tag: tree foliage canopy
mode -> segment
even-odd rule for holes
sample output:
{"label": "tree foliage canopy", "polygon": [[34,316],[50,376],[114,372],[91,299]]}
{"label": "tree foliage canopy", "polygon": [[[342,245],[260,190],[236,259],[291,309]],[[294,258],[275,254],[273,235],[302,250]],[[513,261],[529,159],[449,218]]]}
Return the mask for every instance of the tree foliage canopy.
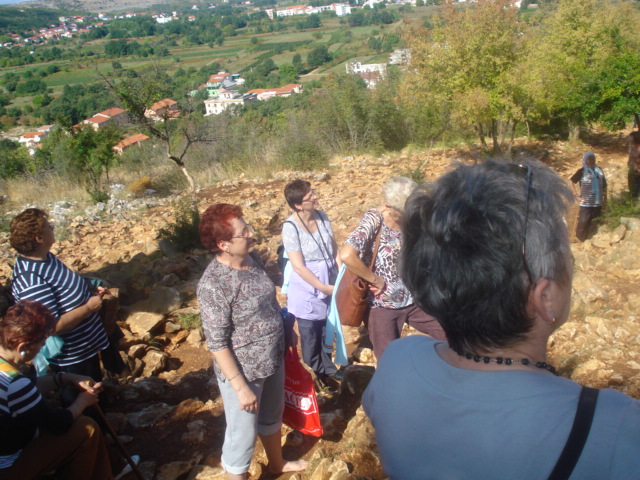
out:
{"label": "tree foliage canopy", "polygon": [[450,111],[453,119],[462,125],[473,126],[483,144],[486,133],[494,139],[494,149],[500,150],[498,135],[502,124],[512,128],[519,114],[514,104],[509,86],[510,75],[517,62],[521,48],[522,25],[518,21],[516,9],[509,0],[479,0],[474,7],[460,9],[450,2],[444,6],[441,17],[431,31],[422,28],[412,31],[407,39],[412,48],[412,69],[405,79],[403,93],[409,104],[415,103],[437,105]]}

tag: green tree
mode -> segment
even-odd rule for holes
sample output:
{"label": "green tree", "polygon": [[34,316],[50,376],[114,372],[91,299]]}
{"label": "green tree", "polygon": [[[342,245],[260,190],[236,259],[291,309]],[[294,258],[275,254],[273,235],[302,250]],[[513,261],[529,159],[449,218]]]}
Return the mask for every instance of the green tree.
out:
{"label": "green tree", "polygon": [[514,104],[508,81],[510,73],[517,64],[523,27],[518,21],[517,10],[509,0],[479,0],[473,8],[460,9],[450,2],[445,5],[433,30],[418,28],[407,35],[407,45],[412,48],[411,69],[406,77],[401,91],[405,102],[409,104],[435,105],[450,112],[450,118],[465,128],[472,128],[483,146],[487,149],[486,136],[492,138],[494,151],[499,152],[505,147],[504,134],[509,133],[512,139],[517,121],[521,119],[521,114]]}
{"label": "green tree", "polygon": [[278,74],[280,78],[280,83],[288,84],[289,83],[296,83],[298,80],[298,74],[294,66],[290,64],[282,64],[278,69]]}
{"label": "green tree", "polygon": [[293,56],[292,60],[292,64],[298,74],[302,73],[303,71],[303,64],[301,56],[298,52]]}
{"label": "green tree", "polygon": [[117,156],[112,148],[121,140],[121,132],[113,127],[102,128],[96,132],[90,125],[80,125],[70,128],[62,129],[44,140],[41,150],[43,156],[47,158],[46,163],[57,165],[63,168],[65,174],[80,181],[94,201],[105,201],[109,198],[103,181],[104,176],[108,177],[109,171],[116,161]]}
{"label": "green tree", "polygon": [[323,80],[319,95],[313,95],[312,107],[319,125],[318,130],[334,152],[349,153],[374,150],[381,143],[373,120],[370,94],[361,78],[355,75],[338,75],[331,74]]}
{"label": "green tree", "polygon": [[310,69],[316,68],[331,60],[332,58],[326,46],[322,45],[315,48],[308,53],[307,63]]}
{"label": "green tree", "polygon": [[29,162],[29,156],[26,150],[19,145],[19,143],[8,139],[0,139],[0,178],[6,179],[15,177],[23,173],[27,170],[27,166]]}
{"label": "green tree", "polygon": [[[550,10],[528,42],[524,79],[532,99],[533,112],[539,122],[548,122],[553,119],[562,119],[568,127],[571,140],[577,138],[581,128],[591,121],[603,121],[612,125],[620,123],[612,118],[631,108],[623,102],[639,102],[638,94],[634,92],[637,80],[626,75],[635,67],[637,60],[635,53],[640,47],[640,35],[637,26],[640,21],[640,13],[628,2],[617,2],[594,0],[562,0],[549,6]],[[608,117],[605,112],[615,106],[617,113]],[[595,81],[604,81],[604,85],[595,85]]]}
{"label": "green tree", "polygon": [[583,110],[588,119],[594,121],[611,130],[624,129],[631,119],[640,109],[640,55],[634,50],[614,55],[598,74],[586,87],[585,104]]}

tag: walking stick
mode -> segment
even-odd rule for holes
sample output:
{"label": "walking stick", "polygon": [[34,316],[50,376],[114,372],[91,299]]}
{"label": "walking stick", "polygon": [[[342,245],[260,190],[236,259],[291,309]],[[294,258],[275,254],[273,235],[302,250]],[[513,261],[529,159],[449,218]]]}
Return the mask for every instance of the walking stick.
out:
{"label": "walking stick", "polygon": [[102,421],[104,425],[113,439],[116,445],[129,465],[131,466],[133,472],[139,480],[145,480],[142,473],[135,462],[129,454],[120,440],[114,429],[108,421],[104,413],[98,404],[93,405],[93,407]]}

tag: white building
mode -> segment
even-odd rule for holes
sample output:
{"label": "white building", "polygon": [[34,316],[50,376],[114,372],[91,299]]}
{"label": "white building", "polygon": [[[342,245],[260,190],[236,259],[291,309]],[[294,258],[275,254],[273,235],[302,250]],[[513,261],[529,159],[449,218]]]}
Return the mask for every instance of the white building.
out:
{"label": "white building", "polygon": [[335,3],[331,5],[332,9],[335,10],[337,16],[340,17],[348,15],[352,14],[351,13],[351,7],[349,4],[341,3]]}
{"label": "white building", "polygon": [[406,65],[410,63],[411,57],[411,53],[410,49],[396,49],[390,54],[389,59],[389,64],[394,65]]}
{"label": "white building", "polygon": [[241,96],[236,90],[229,90],[227,91],[220,91],[218,97],[210,99],[204,101],[206,111],[205,116],[218,115],[230,108],[256,102],[257,98],[255,94],[248,93]]}
{"label": "white building", "polygon": [[387,65],[383,63],[375,64],[363,64],[358,61],[355,61],[346,63],[346,73],[350,74],[354,74],[376,72],[382,75],[386,75]]}

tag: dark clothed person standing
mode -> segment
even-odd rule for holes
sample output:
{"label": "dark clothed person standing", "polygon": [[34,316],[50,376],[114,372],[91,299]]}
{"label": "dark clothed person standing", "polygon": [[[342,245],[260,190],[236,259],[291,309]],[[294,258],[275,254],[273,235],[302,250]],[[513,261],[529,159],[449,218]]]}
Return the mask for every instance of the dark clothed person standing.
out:
{"label": "dark clothed person standing", "polygon": [[[576,196],[580,203],[579,216],[576,231],[576,237],[582,242],[587,239],[591,227],[592,221],[601,215],[603,203],[606,201],[607,187],[606,179],[603,171],[600,167],[596,165],[596,155],[590,152],[583,155],[582,165],[570,179],[573,185]],[[579,190],[575,187],[579,183]]]}

